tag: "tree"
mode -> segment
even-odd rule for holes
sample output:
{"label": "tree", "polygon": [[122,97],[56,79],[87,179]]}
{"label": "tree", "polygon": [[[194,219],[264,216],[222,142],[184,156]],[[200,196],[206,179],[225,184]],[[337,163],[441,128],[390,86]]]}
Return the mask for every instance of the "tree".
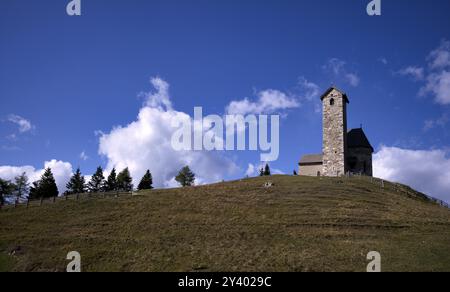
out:
{"label": "tree", "polygon": [[11,196],[11,195],[14,190],[14,185],[9,182],[11,181],[7,181],[0,178],[0,206],[3,206],[6,200],[6,197]]}
{"label": "tree", "polygon": [[270,168],[268,164],[266,164],[264,171],[264,176],[271,176],[271,173]]}
{"label": "tree", "polygon": [[43,196],[41,192],[40,185],[40,180],[33,182],[29,192],[28,198],[32,200],[42,198]]}
{"label": "tree", "polygon": [[116,170],[117,169],[113,168],[107,179],[107,180],[105,183],[105,191],[108,192],[116,191],[117,189],[117,179]]}
{"label": "tree", "polygon": [[129,192],[133,190],[132,178],[129,171],[128,167],[121,172],[117,175],[117,186],[119,190]]}
{"label": "tree", "polygon": [[152,183],[153,185],[152,175],[148,169],[147,171],[141,180],[138,186],[138,190],[149,190],[153,189]]}
{"label": "tree", "polygon": [[58,196],[59,193],[51,168],[47,168],[47,170],[46,168],[43,175],[42,175],[40,180],[33,183],[33,185],[30,190],[29,198],[31,199],[50,198]]}
{"label": "tree", "polygon": [[78,168],[76,172],[71,178],[69,182],[68,182],[66,186],[67,190],[65,193],[68,194],[81,194],[86,192],[85,178],[83,177],[81,173],[80,168]]}
{"label": "tree", "polygon": [[260,171],[260,175],[258,176],[263,177],[264,175],[264,168],[261,168]]}
{"label": "tree", "polygon": [[22,175],[18,176],[15,178],[14,191],[14,196],[15,196],[17,200],[19,200],[25,197],[26,194],[28,194],[30,188],[28,180],[28,178],[26,175],[26,173],[22,173]]}
{"label": "tree", "polygon": [[103,174],[103,170],[102,167],[99,166],[89,182],[87,187],[90,193],[97,193],[103,191],[105,188],[105,178]]}
{"label": "tree", "polygon": [[195,174],[190,170],[189,166],[186,166],[182,168],[178,174],[175,179],[182,187],[192,186],[195,180]]}

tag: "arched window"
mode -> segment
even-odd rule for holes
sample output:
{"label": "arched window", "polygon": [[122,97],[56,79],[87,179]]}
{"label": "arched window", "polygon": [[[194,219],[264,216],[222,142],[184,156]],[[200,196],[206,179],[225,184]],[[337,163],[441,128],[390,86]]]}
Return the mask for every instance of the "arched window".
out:
{"label": "arched window", "polygon": [[335,102],[334,98],[331,98],[330,100],[330,104],[332,107],[335,103]]}

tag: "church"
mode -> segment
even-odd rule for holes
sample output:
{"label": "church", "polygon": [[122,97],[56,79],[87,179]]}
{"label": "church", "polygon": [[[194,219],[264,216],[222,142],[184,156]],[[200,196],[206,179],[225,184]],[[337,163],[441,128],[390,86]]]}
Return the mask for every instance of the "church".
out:
{"label": "church", "polygon": [[359,174],[369,176],[373,176],[372,161],[372,155],[374,150],[364,132],[362,128],[347,130],[347,106],[349,102],[347,94],[332,85],[321,97],[323,107],[323,142],[321,154],[312,154],[303,156],[299,163],[299,174],[307,176],[322,176],[337,177],[349,174]]}

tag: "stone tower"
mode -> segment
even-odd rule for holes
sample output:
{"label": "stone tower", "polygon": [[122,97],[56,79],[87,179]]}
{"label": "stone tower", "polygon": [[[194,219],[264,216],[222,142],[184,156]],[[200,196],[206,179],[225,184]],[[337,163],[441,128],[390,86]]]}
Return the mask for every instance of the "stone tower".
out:
{"label": "stone tower", "polygon": [[323,105],[323,167],[322,174],[325,176],[341,176],[346,174],[347,170],[346,156],[347,152],[347,105],[349,102],[347,95],[335,87],[332,87],[323,94],[321,98]]}

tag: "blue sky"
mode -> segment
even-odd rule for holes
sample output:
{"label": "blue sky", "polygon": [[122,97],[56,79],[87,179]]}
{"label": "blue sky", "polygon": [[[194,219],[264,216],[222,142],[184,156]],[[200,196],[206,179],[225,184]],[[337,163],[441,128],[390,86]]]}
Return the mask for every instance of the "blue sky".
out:
{"label": "blue sky", "polygon": [[[349,94],[349,129],[362,125],[376,151],[375,164],[379,176],[406,183],[446,200],[450,200],[449,119],[450,85],[448,57],[450,36],[449,1],[382,0],[382,17],[369,17],[366,13],[367,0],[263,1],[243,0],[190,1],[82,0],[82,17],[68,17],[65,11],[68,0],[43,0],[39,1],[3,0],[0,4],[0,176],[8,177],[25,169],[32,175],[40,172],[46,163],[62,169],[59,175],[63,180],[79,165],[85,174],[91,174],[99,164],[107,169],[130,164],[136,178],[143,176],[142,169],[150,168],[155,177],[164,172],[163,184],[183,160],[166,159],[158,143],[144,142],[137,147],[128,144],[133,126],[148,97],[158,92],[149,81],[157,77],[169,85],[169,95],[174,111],[191,115],[195,106],[202,106],[206,114],[223,114],[230,103],[245,100],[258,104],[258,95],[271,89],[298,103],[297,107],[276,109],[282,114],[279,161],[272,163],[272,168],[291,174],[302,154],[321,152],[321,113],[316,111],[319,101],[318,92],[324,91],[333,83]],[[260,154],[249,151],[188,156],[198,173],[216,172],[204,181],[219,179],[219,166],[222,162],[227,169],[224,179],[241,177],[247,172],[250,163],[257,166]],[[137,150],[157,153],[147,155],[141,162]],[[153,124],[155,131],[164,118],[162,114]],[[114,131],[119,125],[123,131]]]}

